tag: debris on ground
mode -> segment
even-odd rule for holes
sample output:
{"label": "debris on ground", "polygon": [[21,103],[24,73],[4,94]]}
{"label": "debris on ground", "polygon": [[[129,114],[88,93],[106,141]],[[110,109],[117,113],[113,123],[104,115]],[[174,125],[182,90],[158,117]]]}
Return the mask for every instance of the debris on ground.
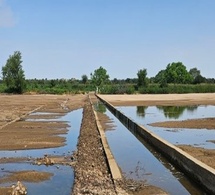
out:
{"label": "debris on ground", "polygon": [[27,193],[27,189],[24,185],[24,184],[19,181],[18,181],[16,185],[12,185],[12,191],[11,195],[26,195]]}

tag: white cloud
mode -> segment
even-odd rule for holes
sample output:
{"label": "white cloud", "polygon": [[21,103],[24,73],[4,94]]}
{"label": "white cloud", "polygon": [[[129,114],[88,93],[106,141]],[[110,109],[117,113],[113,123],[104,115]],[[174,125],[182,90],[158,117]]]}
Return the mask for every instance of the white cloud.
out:
{"label": "white cloud", "polygon": [[0,0],[0,27],[13,27],[15,24],[15,20],[14,15],[10,7],[6,4],[5,0]]}

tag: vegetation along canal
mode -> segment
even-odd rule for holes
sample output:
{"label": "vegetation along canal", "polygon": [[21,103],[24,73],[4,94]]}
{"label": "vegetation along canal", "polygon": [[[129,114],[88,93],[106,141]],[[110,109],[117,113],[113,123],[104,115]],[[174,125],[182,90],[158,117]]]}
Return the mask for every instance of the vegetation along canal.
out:
{"label": "vegetation along canal", "polygon": [[[109,110],[103,108],[102,110],[111,120],[111,126],[113,127],[106,128],[106,135],[109,145],[114,156],[124,175],[128,178],[145,182],[147,184],[153,185],[164,189],[167,193],[176,195],[187,194],[204,194],[204,192],[193,182],[189,179],[179,170],[170,163],[152,148],[141,138],[137,136],[135,136],[123,126],[121,122],[116,119]],[[143,114],[136,111],[136,107],[120,107],[120,109],[129,116],[132,116],[135,120],[140,120],[147,116],[147,112]],[[150,110],[144,109],[150,112],[148,115],[157,120],[158,118],[153,115],[159,114],[159,109],[155,112],[156,109],[153,107],[148,109]],[[154,112],[151,111],[154,110]]]}

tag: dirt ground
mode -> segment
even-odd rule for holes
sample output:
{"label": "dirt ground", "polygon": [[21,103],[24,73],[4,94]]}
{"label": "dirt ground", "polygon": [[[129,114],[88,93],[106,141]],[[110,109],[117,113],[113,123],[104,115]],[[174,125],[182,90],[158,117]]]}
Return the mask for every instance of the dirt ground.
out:
{"label": "dirt ground", "polygon": [[177,106],[188,105],[215,105],[215,93],[209,93],[205,94],[163,94],[149,95],[151,94],[142,95],[136,94],[138,95],[100,95],[102,98],[108,101],[115,106],[133,106],[137,105],[144,106],[148,106],[153,105],[153,106],[157,105],[170,106],[179,105]]}
{"label": "dirt ground", "polygon": [[[0,95],[0,150],[36,149],[43,148],[58,147],[64,145],[65,139],[58,135],[67,133],[68,124],[61,122],[52,123],[42,122],[37,122],[25,121],[24,119],[44,118],[44,116],[29,116],[29,113],[36,111],[53,113],[46,116],[48,118],[54,118],[63,115],[72,110],[83,107],[84,109],[81,130],[78,147],[77,158],[75,165],[75,181],[73,194],[84,194],[94,189],[100,194],[116,194],[101,144],[99,136],[96,131],[95,120],[90,109],[89,103],[86,95]],[[184,95],[133,95],[111,96],[102,96],[115,105],[201,105],[215,105],[215,94],[186,94]],[[215,162],[214,150],[208,151],[207,156],[211,156],[211,158],[204,158],[205,152],[197,148],[195,151],[189,148],[191,147],[179,146],[184,150],[199,159],[202,158],[207,165],[214,167],[209,162]],[[17,174],[21,174],[26,180],[30,181],[34,178],[43,179],[48,178],[48,175],[39,173],[38,174],[29,169],[28,173],[22,172],[13,173],[10,178],[0,178],[0,181],[9,180],[16,180]],[[144,186],[141,190],[136,192],[136,194],[166,194],[162,190],[152,186]],[[1,158],[0,163],[24,161],[27,159],[15,158]],[[8,188],[0,188],[0,194],[7,194]],[[122,184],[126,189],[128,194],[135,194],[125,187],[127,181],[123,181]],[[56,158],[54,162],[65,163]],[[105,116],[99,116],[101,120],[105,120]],[[106,124],[111,126],[111,123]]]}

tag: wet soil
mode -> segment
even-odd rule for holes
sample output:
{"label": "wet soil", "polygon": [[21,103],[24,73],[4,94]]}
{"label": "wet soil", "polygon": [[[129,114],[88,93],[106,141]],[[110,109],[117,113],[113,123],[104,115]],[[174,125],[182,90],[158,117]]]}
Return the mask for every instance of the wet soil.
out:
{"label": "wet soil", "polygon": [[[71,165],[75,164],[75,182],[73,190],[73,194],[116,194],[115,188],[109,171],[99,135],[96,126],[94,117],[86,95],[4,95],[0,95],[0,146],[0,150],[10,150],[40,148],[58,147],[64,145],[65,141],[63,137],[59,136],[61,134],[67,133],[67,124],[63,122],[33,122],[23,120],[26,118],[33,119],[38,118],[33,116],[29,117],[27,115],[33,111],[56,113],[61,116],[72,110],[84,107],[82,124],[81,129],[81,133],[79,137],[78,150]],[[152,186],[145,186],[136,192],[130,190],[129,187],[131,182],[125,181],[121,182],[122,187],[130,194],[166,194],[162,190]],[[19,173],[30,182],[32,177],[41,180],[47,178],[47,174],[34,174],[31,169],[27,171],[12,173],[10,180],[15,181]],[[215,99],[213,95],[206,96],[209,98],[204,99],[198,98],[195,94],[194,99],[199,100],[197,101],[192,100],[192,96],[189,96],[189,100],[192,104],[206,102],[206,103],[215,105]],[[2,158],[0,161],[2,163],[27,161],[26,159],[16,158]],[[56,158],[54,162],[64,164],[68,163],[70,165],[72,159]],[[0,188],[0,194],[8,194],[11,188]],[[156,96],[154,102],[151,101],[152,97],[145,103],[149,105],[158,101],[159,96]],[[180,104],[187,102],[187,96],[181,100],[178,100]],[[169,105],[168,100],[172,99],[172,97],[168,98],[165,97],[164,102]],[[158,102],[162,103],[162,95]],[[52,118],[58,116],[47,116],[47,118]],[[133,186],[141,187],[141,185],[134,184]],[[196,155],[191,152],[195,150],[190,150],[191,155]],[[177,101],[171,101],[176,105]],[[120,97],[120,101],[122,101],[123,97]],[[140,99],[138,104],[143,101]],[[129,103],[125,101],[124,104]],[[33,161],[36,159],[29,159]],[[205,96],[200,96],[205,98]],[[106,125],[111,125],[110,123]],[[5,178],[0,178],[4,180]]]}
{"label": "wet soil", "polygon": [[161,127],[174,128],[181,128],[198,129],[202,129],[215,130],[215,118],[202,118],[198,119],[193,119],[178,121],[169,121],[159,122],[148,124],[151,126]]}
{"label": "wet soil", "polygon": [[[0,150],[22,150],[46,148],[50,148],[62,146],[65,144],[65,138],[60,135],[66,134],[69,126],[66,122],[54,121],[49,122],[43,121],[34,121],[34,119],[56,119],[64,115],[73,110],[81,108],[85,103],[87,96],[85,95],[78,95],[74,96],[70,95],[0,95]],[[0,178],[0,183],[11,182],[15,183],[19,180],[32,183],[51,179],[51,173],[41,172],[37,172],[33,170],[27,170],[23,171],[12,172]],[[10,158],[2,157],[0,159],[0,163],[26,163],[26,162],[38,165],[43,164],[42,157],[38,159],[28,158]],[[75,163],[69,158],[59,156],[57,157],[49,157],[55,164],[59,164],[72,166]],[[11,185],[7,187],[0,187],[0,194],[11,195],[12,190]],[[28,115],[33,112],[38,112],[45,113],[40,115]]]}
{"label": "wet soil", "polygon": [[35,183],[43,181],[48,180],[53,176],[53,174],[48,172],[39,172],[32,170],[25,170],[27,171],[12,172],[7,176],[3,178],[0,178],[0,183],[14,182],[15,184],[17,181],[21,181]]}
{"label": "wet soil", "polygon": [[0,150],[14,150],[33,149],[46,148],[59,147],[65,145],[65,138],[59,135],[65,134],[68,130],[68,125],[64,122],[44,122],[26,121],[23,119],[33,119],[43,117],[34,115],[30,116],[28,114],[35,110],[40,112],[49,113],[54,113],[46,116],[46,118],[56,118],[63,115],[72,110],[80,108],[85,104],[86,95],[78,95],[74,96],[64,95],[0,95],[0,113],[1,111],[0,120]]}

